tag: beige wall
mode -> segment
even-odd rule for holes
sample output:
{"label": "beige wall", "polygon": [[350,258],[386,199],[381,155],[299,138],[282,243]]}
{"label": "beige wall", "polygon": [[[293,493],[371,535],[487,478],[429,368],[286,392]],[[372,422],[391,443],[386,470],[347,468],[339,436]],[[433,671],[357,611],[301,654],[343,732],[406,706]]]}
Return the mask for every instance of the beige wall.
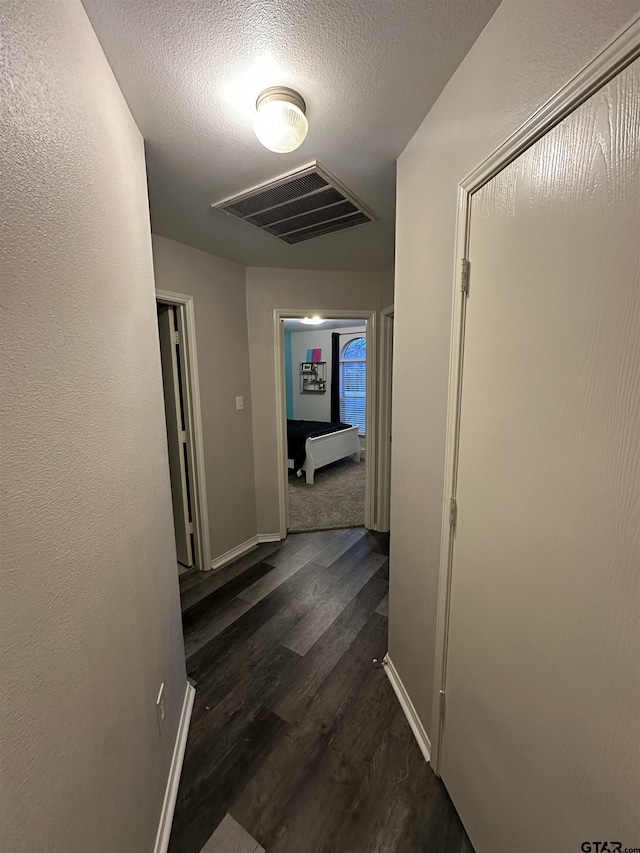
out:
{"label": "beige wall", "polygon": [[[10,46],[0,81],[3,120],[0,124],[0,187],[5,212],[0,247],[2,274],[2,450],[0,640],[2,683],[10,689],[10,704],[4,704],[0,732],[0,849],[9,853],[143,852],[153,850],[186,682],[172,522],[155,307],[143,143],[80,3],[31,0],[2,5],[3,37]],[[156,698],[161,681],[165,683],[166,719],[161,737],[157,731]]]}
{"label": "beige wall", "polygon": [[320,314],[333,310],[354,310],[354,316],[358,317],[358,310],[377,310],[380,306],[380,273],[335,272],[268,268],[248,268],[246,273],[253,418],[256,502],[258,532],[262,534],[275,534],[279,531],[276,420],[278,416],[275,394],[275,361],[273,312],[275,308],[302,310]]}
{"label": "beige wall", "polygon": [[[251,400],[244,267],[158,235],[153,235],[153,255],[157,289],[187,294],[194,297],[206,479],[212,560],[256,535],[256,524]],[[235,396],[244,396],[244,410],[236,411]]]}
{"label": "beige wall", "polygon": [[[393,437],[391,582],[389,652],[428,732],[432,727],[431,708],[438,574],[443,497],[443,479],[457,184],[566,82],[637,12],[637,0],[577,0],[529,2],[525,0],[504,0],[398,161]],[[416,382],[416,365],[420,365],[420,382]]]}

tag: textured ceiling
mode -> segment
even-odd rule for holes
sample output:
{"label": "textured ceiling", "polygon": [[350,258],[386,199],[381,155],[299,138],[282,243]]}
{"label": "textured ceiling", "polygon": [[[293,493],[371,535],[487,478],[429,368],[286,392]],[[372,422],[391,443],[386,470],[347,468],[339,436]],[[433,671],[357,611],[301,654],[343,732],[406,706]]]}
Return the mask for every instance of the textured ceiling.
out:
{"label": "textured ceiling", "polygon": [[[393,261],[395,198],[395,161],[497,6],[497,0],[192,0],[82,0],[146,143],[152,225],[155,232],[247,265],[378,271]],[[376,214],[379,221],[289,246],[249,225],[210,208],[210,204],[315,160],[321,162]],[[276,84],[290,85],[305,97],[310,128],[303,146],[289,155],[273,154],[260,145],[250,126],[256,97],[262,89]]]}

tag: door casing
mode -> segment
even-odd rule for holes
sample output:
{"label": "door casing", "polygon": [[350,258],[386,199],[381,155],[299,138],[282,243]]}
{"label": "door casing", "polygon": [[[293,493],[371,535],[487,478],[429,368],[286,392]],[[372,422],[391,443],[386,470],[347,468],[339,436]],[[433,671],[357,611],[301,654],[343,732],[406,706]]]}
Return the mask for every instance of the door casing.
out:
{"label": "door casing", "polygon": [[385,532],[390,530],[391,444],[392,420],[392,383],[394,306],[392,305],[381,310],[380,328],[379,430],[377,475],[377,500],[376,529]]}
{"label": "door casing", "polygon": [[181,387],[180,374],[182,370],[182,361],[177,333],[177,318],[173,307],[158,303],[158,320],[163,383],[169,464],[175,533],[176,550],[178,562],[184,567],[194,567],[193,529],[191,518],[189,485],[190,453],[185,453],[186,445],[186,433],[182,428],[182,419],[184,415],[183,391]]}
{"label": "door casing", "polygon": [[376,530],[376,519],[377,405],[378,371],[378,357],[376,316],[378,312],[374,309],[326,310],[319,308],[311,308],[307,310],[277,308],[273,310],[277,417],[276,429],[277,435],[278,485],[280,538],[284,539],[287,535],[288,519],[286,430],[286,391],[284,357],[284,335],[281,319],[301,319],[307,316],[320,315],[328,320],[357,318],[366,320],[367,336],[367,404],[366,408],[367,426],[367,451],[365,455],[366,476],[365,495],[365,527]]}
{"label": "door casing", "polygon": [[211,569],[211,555],[208,507],[205,477],[204,450],[196,342],[195,319],[193,296],[161,290],[156,290],[156,303],[175,306],[178,317],[178,326],[182,336],[182,367],[184,382],[183,387],[187,440],[190,464],[191,492],[194,534],[195,563],[199,570],[207,571]]}

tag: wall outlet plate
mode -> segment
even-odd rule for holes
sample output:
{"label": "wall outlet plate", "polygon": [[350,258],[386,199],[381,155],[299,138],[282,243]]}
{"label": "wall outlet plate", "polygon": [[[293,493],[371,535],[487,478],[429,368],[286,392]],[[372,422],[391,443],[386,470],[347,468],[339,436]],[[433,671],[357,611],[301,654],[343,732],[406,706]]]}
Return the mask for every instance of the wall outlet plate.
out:
{"label": "wall outlet plate", "polygon": [[157,712],[158,730],[161,735],[164,723],[165,716],[164,693],[164,681],[160,687],[157,699]]}
{"label": "wall outlet plate", "polygon": [[239,411],[243,410],[244,407],[243,402],[243,396],[236,396],[236,410]]}

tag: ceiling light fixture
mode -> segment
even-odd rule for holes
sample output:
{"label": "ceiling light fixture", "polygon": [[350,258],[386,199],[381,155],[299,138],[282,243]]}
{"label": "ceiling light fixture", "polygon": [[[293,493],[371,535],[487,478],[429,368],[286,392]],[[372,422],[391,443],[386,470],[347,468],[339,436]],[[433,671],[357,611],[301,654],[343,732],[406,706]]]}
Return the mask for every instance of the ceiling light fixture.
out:
{"label": "ceiling light fixture", "polygon": [[304,140],[308,131],[308,122],[305,114],[306,106],[302,97],[295,91],[286,87],[272,87],[265,90],[258,96],[253,124],[254,130],[259,141],[268,149],[277,153],[288,153],[298,148]]}
{"label": "ceiling light fixture", "polygon": [[325,322],[325,320],[316,315],[312,317],[307,317],[300,319],[300,323],[308,325],[317,325],[321,324]]}

